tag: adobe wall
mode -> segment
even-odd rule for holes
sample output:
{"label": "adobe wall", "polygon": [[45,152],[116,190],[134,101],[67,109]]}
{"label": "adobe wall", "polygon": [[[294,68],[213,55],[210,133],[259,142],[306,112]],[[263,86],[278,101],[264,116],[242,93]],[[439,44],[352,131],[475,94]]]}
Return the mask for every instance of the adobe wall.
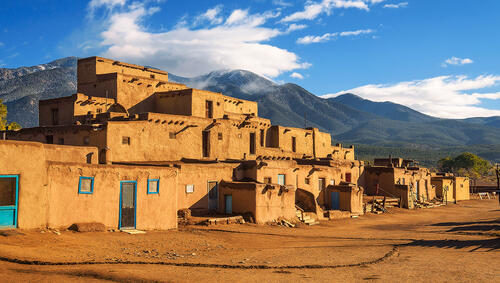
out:
{"label": "adobe wall", "polygon": [[18,227],[23,229],[40,228],[44,227],[47,222],[47,209],[48,205],[47,194],[48,189],[47,185],[45,155],[45,151],[42,144],[33,142],[4,141],[0,139],[0,175],[19,175]]}
{"label": "adobe wall", "polygon": [[190,91],[173,91],[169,92],[156,93],[155,97],[155,108],[154,112],[159,113],[180,115],[191,116],[192,114],[192,96]]}
{"label": "adobe wall", "polygon": [[54,125],[53,120],[53,110],[57,110],[58,121],[58,125],[69,125],[73,123],[74,109],[74,96],[48,100],[39,100],[39,126],[45,126]]}
{"label": "adobe wall", "polygon": [[[437,197],[443,199],[443,201],[447,200],[448,201],[453,201],[454,199],[454,191],[453,180],[449,178],[444,178],[434,177],[431,179],[431,183],[435,188],[435,192]],[[448,190],[445,195],[445,190],[443,189],[448,186]]]}
{"label": "adobe wall", "polygon": [[[363,214],[363,189],[355,186],[341,185],[329,185],[325,191],[329,195],[333,192],[339,192],[339,206],[340,210],[344,211],[348,211],[354,214]],[[331,197],[328,195],[326,204],[329,209],[332,209],[332,204]]]}
{"label": "adobe wall", "polygon": [[[209,164],[191,163],[175,163],[181,167],[178,171],[177,184],[178,197],[177,202],[178,209],[188,208],[195,212],[202,214],[208,212],[208,181],[215,181],[219,183],[223,181],[232,181],[233,169],[238,164],[218,163]],[[186,192],[186,185],[194,185],[194,192],[190,193]]]}
{"label": "adobe wall", "polygon": [[89,57],[78,60],[77,69],[78,84],[96,81],[96,75],[112,73],[119,73],[148,78],[154,75],[154,79],[161,81],[168,81],[168,76],[167,72],[132,64],[125,63],[100,57]]}
{"label": "adobe wall", "polygon": [[88,146],[84,147],[58,145],[48,144],[43,144],[43,148],[45,152],[45,157],[47,161],[72,162],[80,163],[97,164],[98,162],[98,151],[97,147],[92,147]]}
{"label": "adobe wall", "polygon": [[219,202],[219,212],[224,213],[225,209],[225,195],[232,195],[232,206],[233,214],[241,214],[251,212],[253,215],[257,224],[264,224],[282,218],[290,220],[295,217],[295,191],[292,186],[282,187],[275,185],[252,183],[222,183],[220,187]]}
{"label": "adobe wall", "polygon": [[[57,162],[48,162],[48,194],[49,204],[47,222],[49,227],[66,228],[75,223],[95,222],[102,223],[108,227],[119,228],[120,181],[137,181],[136,220],[136,228],[145,230],[160,229],[171,229],[177,227],[177,188],[171,184],[176,184],[176,169],[161,167],[106,165],[76,164]],[[94,177],[94,188],[92,194],[78,194],[79,176]],[[160,179],[159,194],[147,194],[147,179]]]}
{"label": "adobe wall", "polygon": [[[287,152],[293,152],[302,155],[313,157],[314,151],[314,144],[313,131],[305,129],[289,127],[276,126],[272,126],[268,132],[269,139],[268,147],[274,147],[279,148]],[[294,137],[296,141],[296,149],[294,152],[292,146],[292,141]]]}
{"label": "adobe wall", "polygon": [[[434,199],[436,196],[435,190],[431,184],[431,178],[430,173],[428,169],[422,168],[417,169],[419,170],[400,168],[395,168],[394,172],[394,176],[396,183],[404,184],[400,180],[405,179],[405,184],[409,185],[412,192],[416,195],[417,193],[417,184],[418,184],[420,200],[424,200],[426,201]],[[413,187],[411,185],[412,183]]]}
{"label": "adobe wall", "polygon": [[470,198],[470,187],[469,189],[470,183],[469,178],[465,177],[455,177],[454,188],[454,195],[456,200],[458,201],[465,200],[469,200]]}

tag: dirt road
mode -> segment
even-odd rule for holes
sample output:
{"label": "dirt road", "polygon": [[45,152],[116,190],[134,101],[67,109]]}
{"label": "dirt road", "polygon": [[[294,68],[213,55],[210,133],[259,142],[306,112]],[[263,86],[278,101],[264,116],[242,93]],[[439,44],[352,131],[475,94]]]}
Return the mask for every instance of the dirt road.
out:
{"label": "dirt road", "polygon": [[[368,215],[359,218],[324,222],[317,226],[294,228],[287,228],[280,226],[261,226],[250,224],[207,227],[199,226],[187,226],[175,231],[150,232],[140,235],[129,235],[121,232],[83,233],[64,231],[59,235],[49,231],[20,231],[0,238],[0,281],[13,282],[55,282],[68,281],[97,282],[101,281],[120,282],[152,281],[161,282],[179,282],[198,281],[219,282],[223,281],[240,282],[297,281],[352,282],[376,281],[385,282],[457,282],[500,282],[500,208],[497,200],[471,200],[443,207],[410,211],[396,208],[389,213],[381,215]],[[39,265],[42,263],[53,263],[69,265]],[[41,261],[37,265],[29,265],[34,261]],[[18,264],[11,261],[24,261]]]}

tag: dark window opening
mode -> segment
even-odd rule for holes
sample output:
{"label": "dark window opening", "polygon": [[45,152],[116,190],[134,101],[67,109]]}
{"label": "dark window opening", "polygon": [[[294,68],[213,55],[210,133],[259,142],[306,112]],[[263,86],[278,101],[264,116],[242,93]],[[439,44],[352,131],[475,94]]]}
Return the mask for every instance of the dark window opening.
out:
{"label": "dark window opening", "polygon": [[0,206],[14,206],[16,203],[16,178],[7,177],[3,177],[1,178],[0,179]]}
{"label": "dark window opening", "polygon": [[213,118],[213,102],[208,100],[206,102],[206,118]]}
{"label": "dark window opening", "polygon": [[209,157],[210,147],[210,132],[208,131],[203,131],[202,134],[202,143],[203,157]]}
{"label": "dark window opening", "polygon": [[296,152],[296,137],[292,137],[292,152]]}
{"label": "dark window opening", "polygon": [[270,177],[264,177],[264,183],[269,184],[273,183],[272,182],[272,178]]}
{"label": "dark window opening", "polygon": [[46,138],[46,143],[49,144],[53,144],[53,135],[47,135]]}
{"label": "dark window opening", "polygon": [[59,124],[58,109],[52,109],[52,123],[53,125],[57,125]]}
{"label": "dark window opening", "polygon": [[263,129],[261,129],[260,132],[260,146],[263,147],[264,147],[265,135],[265,133]]}
{"label": "dark window opening", "polygon": [[155,75],[150,75],[150,78],[155,79]]}
{"label": "dark window opening", "polygon": [[351,173],[346,173],[345,176],[346,182],[350,183],[351,181]]}
{"label": "dark window opening", "polygon": [[130,145],[130,137],[124,136],[122,138],[122,144],[126,145]]}
{"label": "dark window opening", "polygon": [[255,141],[256,137],[256,134],[254,133],[250,133],[250,154],[255,154],[256,152],[256,143],[255,145],[256,139]]}
{"label": "dark window opening", "polygon": [[98,108],[97,111],[98,115],[100,113],[102,113],[102,109],[100,108]]}
{"label": "dark window opening", "polygon": [[219,132],[218,135],[218,140],[223,140],[223,134]]}
{"label": "dark window opening", "polygon": [[309,178],[305,178],[305,184],[310,184],[310,179]]}

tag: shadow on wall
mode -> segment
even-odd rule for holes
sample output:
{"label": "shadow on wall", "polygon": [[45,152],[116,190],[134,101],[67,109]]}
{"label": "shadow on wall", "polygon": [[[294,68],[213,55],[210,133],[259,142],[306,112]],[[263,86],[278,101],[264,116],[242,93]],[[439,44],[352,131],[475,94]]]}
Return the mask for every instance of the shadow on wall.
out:
{"label": "shadow on wall", "polygon": [[298,188],[297,187],[295,194],[295,204],[299,207],[306,212],[312,212],[316,213],[316,205],[315,203],[316,201],[313,194],[305,190]]}

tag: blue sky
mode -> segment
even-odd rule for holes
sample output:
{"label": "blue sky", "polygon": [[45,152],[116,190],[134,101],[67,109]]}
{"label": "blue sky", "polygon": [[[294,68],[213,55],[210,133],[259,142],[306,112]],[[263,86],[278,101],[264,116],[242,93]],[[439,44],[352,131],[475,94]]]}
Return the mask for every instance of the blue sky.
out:
{"label": "blue sky", "polygon": [[317,95],[334,96],[347,91],[375,101],[394,101],[434,116],[456,118],[500,115],[500,16],[500,0],[323,0],[301,1],[280,0],[228,1],[111,0],[73,1],[22,1],[6,0],[0,7],[0,67],[7,68],[36,65],[67,56],[88,56],[99,55],[137,64],[155,66],[178,75],[194,76],[221,69],[246,69],[267,77],[279,83],[290,82],[296,83]]}

